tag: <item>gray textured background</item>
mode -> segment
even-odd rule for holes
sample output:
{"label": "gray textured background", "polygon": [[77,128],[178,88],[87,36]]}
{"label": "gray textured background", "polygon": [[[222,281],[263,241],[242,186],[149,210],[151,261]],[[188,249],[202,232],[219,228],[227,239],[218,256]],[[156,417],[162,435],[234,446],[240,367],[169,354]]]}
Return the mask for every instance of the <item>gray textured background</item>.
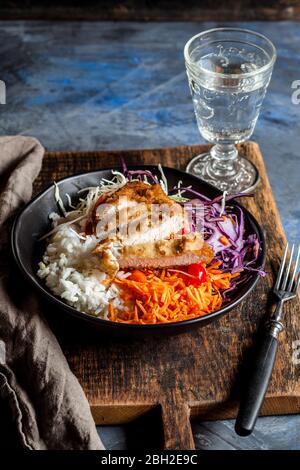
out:
{"label": "gray textured background", "polygon": [[[181,23],[49,22],[12,21],[0,23],[0,79],[5,81],[7,88],[7,104],[0,107],[0,131],[3,135],[20,133],[37,137],[50,150],[87,150],[155,147],[198,143],[203,141],[197,130],[186,78],[182,53],[185,42],[194,34],[217,25],[216,23]],[[253,138],[260,144],[286,232],[292,242],[300,239],[299,159],[300,145],[300,107],[291,103],[292,82],[300,79],[300,24],[291,22],[234,23],[264,33],[274,41],[278,51],[278,58],[269,90]],[[300,449],[300,416],[261,418],[252,437],[240,440],[234,433],[231,421],[193,424],[197,448],[229,449],[233,448]],[[109,448],[128,448],[128,427],[112,427],[99,430]],[[130,434],[139,435],[141,425],[131,426]],[[139,446],[143,445],[140,437]]]}

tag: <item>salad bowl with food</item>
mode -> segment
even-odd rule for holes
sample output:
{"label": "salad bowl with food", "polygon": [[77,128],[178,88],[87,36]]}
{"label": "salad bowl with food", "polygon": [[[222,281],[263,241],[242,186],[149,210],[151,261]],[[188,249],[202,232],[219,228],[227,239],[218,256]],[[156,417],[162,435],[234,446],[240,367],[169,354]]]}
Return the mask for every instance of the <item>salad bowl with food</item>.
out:
{"label": "salad bowl with food", "polygon": [[143,166],[129,169],[123,161],[120,168],[95,171],[66,178],[53,184],[29,203],[16,218],[12,231],[12,246],[15,259],[22,272],[41,294],[58,307],[57,314],[67,313],[99,329],[123,334],[155,331],[176,332],[207,323],[230,311],[242,301],[264,274],[265,242],[262,230],[251,214],[237,202],[239,195],[228,196],[193,176],[174,169],[159,166]]}

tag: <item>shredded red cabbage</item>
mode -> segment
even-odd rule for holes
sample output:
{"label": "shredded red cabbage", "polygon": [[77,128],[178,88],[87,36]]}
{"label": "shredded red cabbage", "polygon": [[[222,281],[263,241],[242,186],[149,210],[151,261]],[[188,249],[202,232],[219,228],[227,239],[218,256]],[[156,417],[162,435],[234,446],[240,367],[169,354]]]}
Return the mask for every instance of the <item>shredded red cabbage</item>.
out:
{"label": "shredded red cabbage", "polygon": [[[230,288],[221,293],[225,302],[231,301],[231,294],[237,286],[246,282],[251,276],[251,272],[256,271],[260,276],[265,276],[266,274],[261,267],[257,267],[257,263],[261,250],[260,243],[256,234],[245,234],[245,220],[243,211],[239,206],[227,204],[229,201],[241,196],[244,197],[252,197],[252,194],[244,194],[240,193],[232,195],[226,196],[226,202],[224,210],[221,215],[223,195],[219,196],[212,200],[190,187],[177,187],[169,191],[169,195],[177,194],[179,190],[185,193],[184,198],[187,192],[191,193],[194,197],[187,202],[194,207],[201,203],[204,215],[203,222],[204,240],[214,249],[215,257],[213,261],[218,260],[222,260],[221,270],[233,273],[241,272],[240,276],[233,280]],[[154,183],[158,183],[158,178],[148,170],[128,170],[125,162],[122,158],[122,169],[124,176],[130,180],[133,178],[143,180],[145,176]],[[195,231],[195,225],[192,221],[190,230]]]}
{"label": "shredded red cabbage", "polygon": [[149,178],[152,182],[153,183],[159,183],[157,176],[152,173],[151,171],[147,170],[128,170],[126,163],[123,157],[121,157],[121,159],[122,171],[125,177],[130,181],[134,178],[134,179],[138,179],[142,181],[144,177]]}

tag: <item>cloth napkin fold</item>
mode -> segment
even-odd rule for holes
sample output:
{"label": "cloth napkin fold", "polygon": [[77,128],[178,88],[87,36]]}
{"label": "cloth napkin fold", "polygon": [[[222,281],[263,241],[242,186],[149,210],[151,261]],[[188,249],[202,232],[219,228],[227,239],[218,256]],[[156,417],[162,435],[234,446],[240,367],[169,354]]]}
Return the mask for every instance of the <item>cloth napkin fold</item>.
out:
{"label": "cloth napkin fold", "polygon": [[44,150],[39,141],[29,137],[18,136],[0,138],[0,408],[5,409],[13,424],[14,432],[18,442],[18,447],[29,449],[92,449],[96,450],[104,449],[97,433],[87,400],[79,383],[71,371],[60,347],[44,317],[38,300],[25,283],[20,281],[16,285],[16,269],[11,256],[9,242],[11,223],[16,212],[32,196],[32,183],[40,171]]}

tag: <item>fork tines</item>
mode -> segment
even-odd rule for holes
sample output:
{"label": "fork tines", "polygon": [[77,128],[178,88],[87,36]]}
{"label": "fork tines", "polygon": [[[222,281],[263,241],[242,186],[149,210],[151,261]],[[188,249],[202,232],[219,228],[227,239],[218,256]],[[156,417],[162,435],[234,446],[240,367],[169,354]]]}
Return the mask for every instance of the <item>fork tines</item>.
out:
{"label": "fork tines", "polygon": [[292,245],[289,253],[289,244],[287,244],[282,257],[280,266],[274,290],[288,293],[292,294],[296,294],[300,283],[300,270],[298,270],[299,266],[300,254],[300,245],[298,245],[298,250],[294,243]]}

